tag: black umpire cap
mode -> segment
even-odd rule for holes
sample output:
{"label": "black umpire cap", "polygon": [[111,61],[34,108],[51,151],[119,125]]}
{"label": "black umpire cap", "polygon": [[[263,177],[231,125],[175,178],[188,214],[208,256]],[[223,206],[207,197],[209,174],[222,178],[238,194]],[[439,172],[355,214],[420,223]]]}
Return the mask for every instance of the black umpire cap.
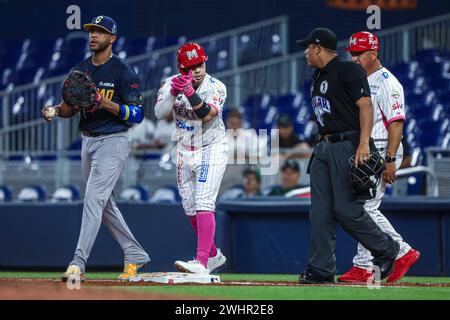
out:
{"label": "black umpire cap", "polygon": [[337,46],[337,38],[333,31],[329,29],[325,28],[316,28],[310,32],[306,39],[297,40],[296,43],[303,47],[306,47],[311,44],[316,44],[328,49],[332,50],[336,50]]}
{"label": "black umpire cap", "polygon": [[88,31],[93,27],[98,27],[106,31],[112,35],[117,35],[117,25],[115,21],[110,17],[102,15],[100,16],[94,17],[91,23],[83,24],[83,28]]}

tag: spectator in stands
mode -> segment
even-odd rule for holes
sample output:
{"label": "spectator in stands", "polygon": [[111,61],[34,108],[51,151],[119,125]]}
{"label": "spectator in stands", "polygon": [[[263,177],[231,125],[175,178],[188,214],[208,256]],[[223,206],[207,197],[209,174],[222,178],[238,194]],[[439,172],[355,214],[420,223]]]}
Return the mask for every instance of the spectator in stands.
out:
{"label": "spectator in stands", "polygon": [[285,159],[302,158],[310,158],[311,154],[312,141],[310,145],[310,143],[306,141],[301,140],[295,132],[293,126],[292,121],[289,114],[283,114],[278,118],[277,123],[277,128],[279,131],[279,149],[293,149],[291,150],[283,150],[282,155]]}
{"label": "spectator in stands", "polygon": [[168,118],[158,120],[156,127],[155,132],[152,143],[155,148],[160,149],[164,148],[172,142],[172,134],[174,134],[176,127],[172,114],[169,114]]}
{"label": "spectator in stands", "polygon": [[228,113],[226,124],[228,138],[229,158],[228,164],[239,163],[245,163],[245,160],[256,160],[266,151],[266,139],[260,139],[256,133],[256,131],[252,129],[243,129],[243,118],[241,113],[237,108],[233,108]]}
{"label": "spectator in stands", "polygon": [[[281,168],[281,186],[276,187],[268,194],[269,196],[280,195],[284,195],[290,191],[301,188],[306,187],[299,184],[300,178],[300,167],[297,161],[293,159],[289,159],[284,162]],[[303,196],[310,197],[309,191],[308,193]]]}
{"label": "spectator in stands", "polygon": [[261,180],[261,176],[259,171],[260,170],[249,167],[243,171],[243,183],[244,189],[242,193],[239,197],[240,198],[247,198],[255,196],[260,196],[261,194],[260,186]]}
{"label": "spectator in stands", "polygon": [[130,130],[130,136],[132,141],[131,145],[133,149],[147,149],[153,147],[152,141],[155,133],[155,127],[154,122],[147,118],[145,116],[143,120],[140,124],[135,124]]}
{"label": "spectator in stands", "polygon": [[135,149],[162,149],[169,145],[171,141],[171,137],[176,129],[172,114],[168,114],[170,115],[165,119],[158,120],[156,126],[149,118],[144,118],[143,122],[136,126],[130,129],[131,136],[133,141],[132,146]]}

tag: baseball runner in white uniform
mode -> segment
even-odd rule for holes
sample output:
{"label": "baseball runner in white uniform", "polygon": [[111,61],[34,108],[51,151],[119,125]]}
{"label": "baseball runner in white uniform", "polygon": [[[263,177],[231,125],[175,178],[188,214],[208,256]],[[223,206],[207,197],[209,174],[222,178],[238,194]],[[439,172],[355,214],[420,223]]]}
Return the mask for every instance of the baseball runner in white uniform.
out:
{"label": "baseball runner in white uniform", "polygon": [[187,262],[175,261],[175,268],[183,272],[194,273],[209,273],[226,263],[226,258],[214,244],[215,222],[215,203],[228,159],[228,142],[222,116],[223,108],[227,93],[223,83],[207,74],[205,62],[208,58],[200,45],[196,43],[187,43],[178,50],[177,57],[180,74],[175,75],[165,80],[159,89],[157,102],[155,106],[155,114],[158,119],[165,118],[171,111],[176,123],[177,155],[177,182],[182,201],[182,205],[197,236],[197,254],[195,259]]}
{"label": "baseball runner in white uniform", "polygon": [[[378,210],[386,188],[386,183],[393,184],[396,180],[396,171],[402,162],[403,148],[401,142],[405,117],[405,105],[403,88],[395,76],[381,64],[378,58],[379,42],[376,36],[368,32],[357,32],[350,37],[349,46],[345,49],[351,53],[353,61],[360,64],[367,72],[371,93],[371,97],[374,108],[374,123],[371,135],[377,148],[386,161],[386,167],[374,198],[366,202],[364,208],[383,231],[387,233],[400,244],[400,250],[397,256],[392,274],[387,279],[388,283],[400,280],[408,270],[419,258],[420,252],[411,248],[396,231],[384,215]],[[358,252],[353,261],[354,266],[344,274],[337,279],[342,282],[365,282],[372,274],[372,257],[369,251],[358,243]]]}

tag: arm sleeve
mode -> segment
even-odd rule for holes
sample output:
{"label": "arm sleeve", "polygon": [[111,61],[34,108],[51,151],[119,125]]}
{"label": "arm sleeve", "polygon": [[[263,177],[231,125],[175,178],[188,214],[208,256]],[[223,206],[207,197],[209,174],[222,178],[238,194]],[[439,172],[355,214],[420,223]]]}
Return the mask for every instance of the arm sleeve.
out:
{"label": "arm sleeve", "polygon": [[141,94],[139,78],[133,69],[126,67],[123,72],[118,89],[118,94],[120,98],[121,104],[119,102],[120,108],[119,114],[118,116],[121,120],[126,121],[130,126],[134,123],[139,123],[143,120],[144,116],[143,103],[143,97]]}
{"label": "arm sleeve", "polygon": [[220,114],[221,116],[223,109],[224,105],[227,95],[227,90],[225,85],[219,81],[215,80],[211,87],[211,90],[207,96],[204,101],[211,107],[216,109],[219,116]]}
{"label": "arm sleeve", "polygon": [[142,109],[143,99],[141,93],[141,89],[139,77],[137,75],[133,70],[127,68],[123,74],[119,88],[119,95],[123,104],[128,104],[138,106]]}
{"label": "arm sleeve", "polygon": [[343,69],[342,67],[340,78],[342,79],[344,88],[350,96],[353,102],[356,103],[360,98],[365,97],[370,97],[371,95],[366,73],[362,67],[357,64],[353,62],[348,62]]}
{"label": "arm sleeve", "polygon": [[393,81],[384,81],[381,87],[381,94],[377,100],[379,108],[383,115],[383,117],[386,121],[388,125],[393,122],[399,120],[404,121],[405,117],[405,113],[404,106],[405,104],[403,88],[400,83],[397,83]]}
{"label": "arm sleeve", "polygon": [[172,109],[174,105],[175,101],[175,97],[171,95],[170,91],[171,85],[171,78],[167,79],[162,83],[160,88],[158,92],[156,105],[155,106],[155,115],[158,119],[162,119],[168,116]]}

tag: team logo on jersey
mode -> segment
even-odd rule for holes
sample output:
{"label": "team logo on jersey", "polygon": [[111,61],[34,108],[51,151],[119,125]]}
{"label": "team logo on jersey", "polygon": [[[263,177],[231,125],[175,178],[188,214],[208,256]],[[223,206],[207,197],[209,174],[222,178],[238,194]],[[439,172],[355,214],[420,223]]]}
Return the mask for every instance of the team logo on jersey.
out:
{"label": "team logo on jersey", "polygon": [[403,106],[398,101],[396,102],[392,105],[392,110],[395,110],[402,109]]}
{"label": "team logo on jersey", "polygon": [[400,95],[397,91],[393,91],[391,95],[393,97],[391,98],[398,99],[400,98]]}
{"label": "team logo on jersey", "polygon": [[176,127],[180,129],[184,129],[188,131],[192,131],[194,130],[194,126],[191,126],[184,122],[177,120],[176,121]]}
{"label": "team logo on jersey", "polygon": [[331,107],[330,102],[326,99],[322,97],[318,96],[315,96],[312,100],[312,106],[317,120],[323,128],[324,124],[323,119],[323,115],[326,113],[331,113]]}
{"label": "team logo on jersey", "polygon": [[115,84],[113,83],[105,82],[101,82],[100,81],[99,86],[109,87],[114,88]]}
{"label": "team logo on jersey", "polygon": [[328,88],[328,83],[325,79],[320,85],[320,91],[323,95],[324,94],[327,92]]}
{"label": "team logo on jersey", "polygon": [[385,79],[388,79],[389,78],[389,74],[387,72],[383,72],[382,74]]}
{"label": "team logo on jersey", "polygon": [[189,51],[185,54],[187,54],[187,58],[190,60],[195,59],[193,58],[198,58],[198,54],[196,50],[196,49],[191,50],[193,51]]}
{"label": "team logo on jersey", "polygon": [[207,181],[208,172],[209,168],[210,148],[211,147],[207,147],[202,149],[202,157],[200,171],[200,175],[198,181],[203,183]]}

